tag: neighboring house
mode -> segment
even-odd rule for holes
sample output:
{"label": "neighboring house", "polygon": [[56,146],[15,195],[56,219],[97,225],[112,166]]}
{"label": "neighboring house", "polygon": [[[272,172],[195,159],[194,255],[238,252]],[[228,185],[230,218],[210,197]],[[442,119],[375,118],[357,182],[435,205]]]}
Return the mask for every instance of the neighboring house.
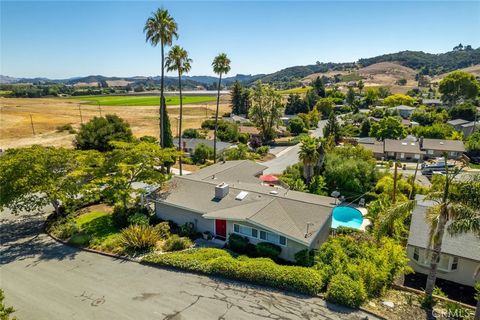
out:
{"label": "neighboring house", "polygon": [[259,129],[253,126],[240,126],[238,127],[239,133],[246,133],[253,137],[254,136],[258,137],[260,136],[260,132]]}
{"label": "neighboring house", "polygon": [[426,139],[420,138],[419,140],[420,146],[426,153],[427,157],[431,158],[434,157],[442,157],[446,151],[448,158],[454,159],[460,157],[465,150],[463,141],[459,140],[430,139]]}
{"label": "neighboring house", "polygon": [[476,126],[474,121],[470,121],[462,119],[455,119],[447,122],[447,124],[451,125],[456,131],[461,132],[463,133],[465,138],[472,134],[475,128],[475,130],[479,130],[480,128],[480,122],[476,122]]}
{"label": "neighboring house", "polygon": [[250,121],[244,116],[246,115],[238,115],[232,114],[228,117],[223,117],[223,120],[228,122],[241,123],[246,123]]}
{"label": "neighboring house", "polygon": [[476,123],[472,121],[473,122],[464,123],[466,124],[461,125],[461,130],[459,131],[463,132],[465,138],[469,137],[469,136],[475,132],[476,132],[480,131],[480,121],[477,121]]}
{"label": "neighboring house", "polygon": [[[442,248],[438,268],[437,277],[464,285],[473,286],[476,282],[480,280],[480,239],[472,233],[463,234],[455,236],[450,236],[446,230],[443,237]],[[425,197],[420,195],[416,197],[417,199],[417,205],[412,214],[409,236],[407,246],[407,254],[410,259],[409,264],[417,273],[428,274],[429,270],[430,262],[429,231],[430,227],[426,222],[426,217],[427,209],[435,204],[435,202],[425,200]]]}
{"label": "neighboring house", "polygon": [[419,141],[406,140],[402,140],[384,139],[384,150],[386,158],[393,159],[408,161],[411,160],[418,160],[424,157],[426,152],[422,150]]}
{"label": "neighboring house", "polygon": [[434,107],[438,107],[443,106],[443,104],[442,100],[438,99],[422,99],[422,104],[428,106]]}
{"label": "neighboring house", "polygon": [[395,107],[394,107],[391,109],[397,110],[400,116],[404,118],[409,118],[415,109],[415,107],[413,107],[405,105],[400,105]]}
{"label": "neighboring house", "polygon": [[[193,138],[183,138],[182,141],[182,150],[189,156],[191,156],[194,152],[196,147],[200,144],[204,144],[213,148],[214,144],[214,140],[203,139]],[[217,140],[217,150],[218,154],[219,154],[225,150],[230,148],[234,146],[234,144],[221,141]],[[175,147],[179,148],[178,147],[178,141],[176,138],[174,142]]]}
{"label": "neighboring house", "polygon": [[263,185],[258,177],[262,174],[266,167],[251,161],[236,161],[220,162],[187,176],[175,176],[155,201],[156,215],[161,219],[173,221],[180,225],[187,223],[193,223],[198,232],[210,231],[217,238],[226,240],[232,234],[238,234],[246,237],[254,244],[261,242],[269,242],[280,246],[282,250],[280,257],[287,260],[294,261],[294,255],[298,252],[305,249],[317,249],[328,237],[332,221],[332,210],[334,206],[335,199],[316,195]]}
{"label": "neighboring house", "polygon": [[369,137],[365,137],[363,138],[359,138],[357,143],[367,149],[372,151],[376,159],[380,160],[385,157],[384,147],[384,143],[383,141],[379,141],[374,138]]}
{"label": "neighboring house", "polygon": [[462,119],[452,119],[454,120],[447,121],[447,125],[448,124],[454,128],[455,130],[460,131],[461,131],[461,127],[462,125],[470,122],[470,121]]}
{"label": "neighboring house", "polygon": [[454,140],[414,138],[407,138],[402,140],[386,139],[383,141],[377,141],[371,138],[360,138],[357,145],[361,145],[367,149],[372,150],[376,159],[394,159],[404,161],[442,157],[446,151],[448,159],[456,159],[460,157],[465,150],[463,141],[458,140]]}

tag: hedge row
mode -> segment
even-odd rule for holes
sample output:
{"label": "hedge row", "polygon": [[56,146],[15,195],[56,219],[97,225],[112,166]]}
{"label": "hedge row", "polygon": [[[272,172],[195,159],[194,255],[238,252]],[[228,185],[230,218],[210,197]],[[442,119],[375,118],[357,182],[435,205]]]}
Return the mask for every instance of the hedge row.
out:
{"label": "hedge row", "polygon": [[278,265],[268,258],[249,258],[245,256],[241,256],[236,258],[232,256],[225,250],[209,248],[204,248],[180,252],[163,254],[151,254],[144,257],[143,261],[207,274],[218,275],[229,278],[261,284],[277,288],[305,293],[315,295],[319,293],[325,285],[324,278],[321,272],[310,268]]}

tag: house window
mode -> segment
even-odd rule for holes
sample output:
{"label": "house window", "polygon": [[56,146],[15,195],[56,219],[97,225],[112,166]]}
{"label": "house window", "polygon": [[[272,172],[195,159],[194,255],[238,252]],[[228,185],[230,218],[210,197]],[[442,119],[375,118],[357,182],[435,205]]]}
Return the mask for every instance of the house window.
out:
{"label": "house window", "polygon": [[450,155],[453,157],[454,157],[458,154],[457,153],[453,151],[449,153],[451,154]]}
{"label": "house window", "polygon": [[442,254],[440,254],[440,260],[439,258],[438,268],[444,270],[449,270],[449,268],[450,256]]}
{"label": "house window", "polygon": [[260,231],[260,239],[265,240],[267,240],[267,236],[265,231]]}
{"label": "house window", "polygon": [[284,236],[280,236],[279,239],[279,243],[282,245],[286,245],[286,238]]}
{"label": "house window", "polygon": [[434,154],[434,150],[427,150],[427,152],[429,155],[433,155]]}
{"label": "house window", "polygon": [[234,232],[237,233],[250,237],[252,237],[257,238],[258,234],[258,230],[247,226],[242,225],[234,224]]}
{"label": "house window", "polygon": [[451,267],[451,270],[457,270],[458,266],[458,257],[454,257],[453,260]]}
{"label": "house window", "polygon": [[420,159],[420,155],[418,154],[414,154],[414,158],[416,159]]}
{"label": "house window", "polygon": [[418,248],[414,248],[413,259],[417,261],[419,260],[419,250]]}

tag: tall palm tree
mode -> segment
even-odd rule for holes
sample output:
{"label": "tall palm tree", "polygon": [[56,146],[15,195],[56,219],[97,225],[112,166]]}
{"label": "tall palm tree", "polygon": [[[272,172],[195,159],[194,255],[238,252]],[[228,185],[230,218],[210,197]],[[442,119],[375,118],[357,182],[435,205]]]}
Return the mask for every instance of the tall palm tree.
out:
{"label": "tall palm tree", "polygon": [[215,117],[214,141],[214,163],[216,162],[217,156],[217,150],[216,143],[217,139],[218,121],[219,104],[222,75],[227,74],[230,70],[230,60],[225,53],[221,53],[215,57],[212,63],[213,71],[219,75],[219,80],[217,90],[218,88],[217,95],[217,99]]}
{"label": "tall palm tree", "polygon": [[446,173],[446,177],[440,188],[433,188],[426,198],[438,203],[427,210],[427,220],[430,226],[430,237],[429,245],[432,249],[430,263],[430,270],[427,279],[425,291],[428,297],[432,296],[436,281],[438,264],[442,248],[442,244],[445,231],[451,236],[455,236],[465,233],[472,232],[480,238],[480,175],[472,176],[468,181],[455,179],[460,170],[456,170],[452,173],[449,173],[447,161],[447,157],[445,154]]}
{"label": "tall palm tree", "polygon": [[319,158],[319,154],[317,149],[318,147],[318,142],[316,138],[309,136],[303,139],[298,153],[299,155],[299,159],[303,161],[303,176],[307,183],[309,183],[311,178],[314,173],[314,168],[317,163]]}
{"label": "tall palm tree", "polygon": [[173,38],[178,38],[177,29],[177,24],[166,9],[157,9],[147,20],[144,27],[144,33],[146,33],[146,41],[151,43],[152,46],[156,46],[160,44],[161,50],[161,77],[160,100],[160,105],[159,109],[160,119],[159,127],[160,131],[160,145],[165,148],[165,123],[170,120],[165,119],[165,113],[164,84],[164,52],[165,46],[169,46],[172,44]]}
{"label": "tall palm tree", "polygon": [[[179,134],[178,139],[178,151],[182,150],[182,132],[183,110],[182,91],[182,87],[181,80],[182,74],[190,72],[192,59],[188,58],[188,52],[180,46],[175,45],[170,50],[166,59],[166,65],[167,71],[178,71],[179,89],[180,103],[179,122],[179,126],[178,130]],[[182,175],[182,156],[180,155],[179,159],[179,163],[180,175]]]}

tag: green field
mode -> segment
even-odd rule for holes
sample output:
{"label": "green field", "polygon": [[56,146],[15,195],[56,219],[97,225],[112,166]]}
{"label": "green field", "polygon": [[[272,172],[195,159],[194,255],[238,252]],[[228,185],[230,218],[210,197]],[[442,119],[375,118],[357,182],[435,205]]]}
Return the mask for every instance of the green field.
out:
{"label": "green field", "polygon": [[308,86],[305,86],[307,87],[299,88],[294,88],[286,90],[279,90],[278,92],[281,94],[297,94],[306,93],[312,87]]}
{"label": "green field", "polygon": [[[103,106],[154,106],[159,105],[159,96],[79,96],[70,98],[72,99],[84,101],[88,101],[88,104],[93,105],[97,105],[98,103]],[[183,96],[183,104],[203,103],[206,102],[213,101],[217,98],[214,96]],[[167,105],[179,105],[180,100],[178,96],[166,96],[165,98]]]}

